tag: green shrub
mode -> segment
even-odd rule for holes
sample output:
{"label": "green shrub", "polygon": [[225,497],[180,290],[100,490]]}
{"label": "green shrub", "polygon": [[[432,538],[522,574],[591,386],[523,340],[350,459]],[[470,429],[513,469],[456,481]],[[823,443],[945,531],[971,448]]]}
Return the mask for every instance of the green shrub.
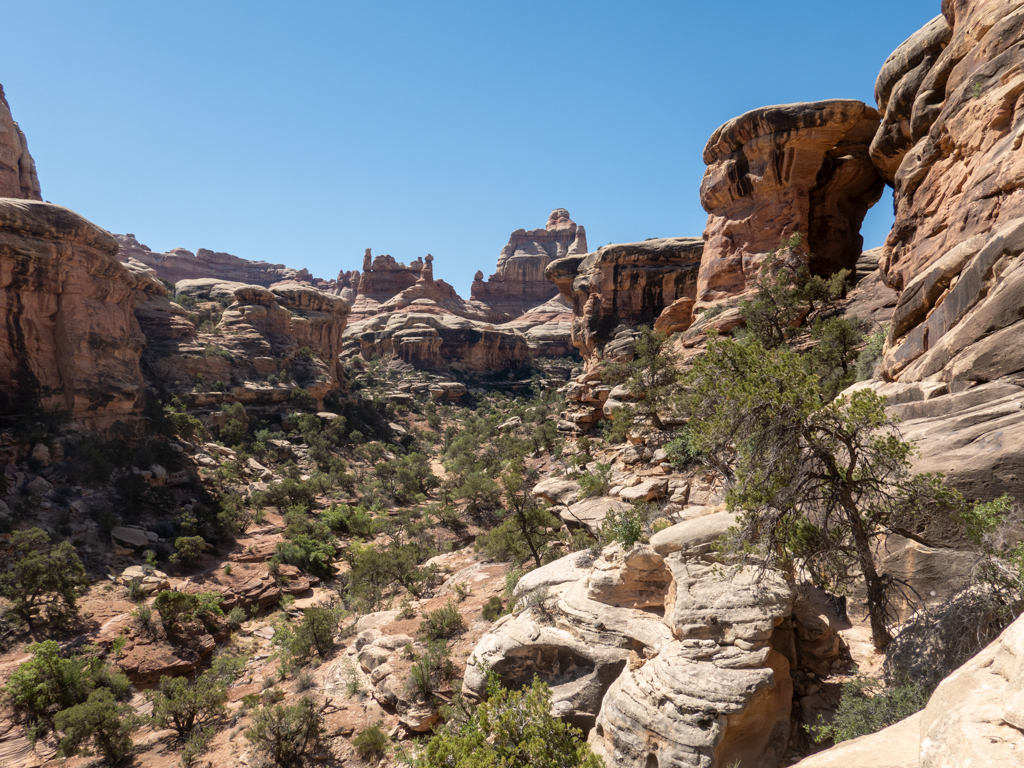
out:
{"label": "green shrub", "polygon": [[214,672],[208,670],[191,682],[184,677],[175,677],[161,676],[159,690],[147,692],[148,697],[153,703],[153,722],[162,728],[172,728],[184,737],[196,727],[204,725],[226,714],[227,687],[226,682]]}
{"label": "green shrub", "polygon": [[429,640],[434,640],[451,638],[464,630],[463,620],[456,604],[449,600],[445,605],[424,615],[419,628],[419,634]]}
{"label": "green shrub", "polygon": [[88,584],[85,572],[72,544],[66,541],[51,547],[47,534],[39,528],[31,528],[10,533],[6,543],[10,565],[0,576],[0,596],[11,602],[8,612],[31,627],[45,603],[45,618],[52,624],[65,626],[78,618],[77,597]]}
{"label": "green shrub", "polygon": [[338,611],[332,608],[313,606],[305,609],[302,621],[295,631],[289,645],[292,655],[301,659],[308,658],[311,652],[316,652],[323,660],[329,656],[335,645],[335,640],[340,618]]}
{"label": "green shrub", "polygon": [[694,442],[692,433],[686,426],[675,433],[674,437],[664,446],[668,461],[675,467],[680,469],[701,462],[703,457],[701,452]]}
{"label": "green shrub", "polygon": [[452,679],[454,672],[454,665],[450,657],[450,650],[443,640],[436,640],[428,643],[426,652],[416,659],[410,670],[409,686],[412,691],[424,699],[429,699],[434,691],[442,684]]}
{"label": "green shrub", "polygon": [[857,678],[844,684],[841,699],[832,722],[826,724],[819,715],[819,724],[806,727],[817,743],[831,739],[836,743],[879,731],[904,719],[924,708],[928,700],[928,692],[923,686],[910,682],[899,684],[887,689],[878,680],[869,678]]}
{"label": "green shrub", "polygon": [[287,707],[279,704],[265,705],[254,711],[250,728],[246,731],[245,736],[258,749],[266,754],[274,763],[282,768],[297,768],[302,765],[307,757],[318,749],[322,736],[324,719],[321,709],[317,707],[312,698],[304,697],[297,704]]}
{"label": "green shrub", "polygon": [[382,723],[378,721],[360,731],[353,740],[353,745],[359,758],[364,761],[376,763],[385,755],[389,740],[382,727]]}
{"label": "green shrub", "polygon": [[599,534],[602,540],[609,542],[618,542],[627,550],[643,538],[647,530],[648,523],[651,516],[651,510],[648,504],[644,502],[640,502],[629,508],[619,511],[613,510],[609,512],[601,526]]}
{"label": "green shrub", "polygon": [[576,476],[576,480],[580,487],[579,498],[583,499],[606,495],[610,488],[610,481],[612,469],[611,464],[597,463],[593,472],[582,473]]}
{"label": "green shrub", "polygon": [[153,607],[160,613],[161,621],[168,636],[174,635],[180,623],[198,619],[206,626],[210,626],[215,616],[223,616],[223,611],[220,607],[222,595],[212,592],[193,594],[165,590],[159,593],[154,601]]}
{"label": "green shrub", "polygon": [[170,560],[175,563],[187,564],[192,563],[200,559],[206,546],[205,540],[200,536],[182,536],[175,539],[175,554],[171,555]]}
{"label": "green shrub", "polygon": [[181,750],[180,757],[182,768],[196,768],[200,756],[208,750],[216,731],[214,725],[194,730],[189,736]]}
{"label": "green shrub", "polygon": [[856,381],[862,381],[872,378],[876,367],[881,358],[888,333],[888,326],[884,325],[869,336],[865,346],[858,356],[856,364]]}
{"label": "green shrub", "polygon": [[98,658],[78,657],[62,658],[59,645],[55,641],[50,640],[30,645],[25,649],[33,657],[22,663],[11,675],[3,691],[12,708],[27,721],[30,733],[37,735],[44,734],[54,712],[84,703],[92,692],[101,688],[109,690],[114,698],[124,698],[130,690],[130,684],[126,676],[107,667]]}
{"label": "green shrub", "polygon": [[364,538],[372,536],[375,530],[375,526],[373,518],[365,508],[361,506],[352,507],[344,504],[340,505],[333,505],[321,514],[321,520],[333,531],[337,533]]}
{"label": "green shrub", "polygon": [[504,612],[504,606],[500,597],[496,596],[492,596],[482,608],[482,618],[486,621],[496,621]]}
{"label": "green shrub", "polygon": [[106,689],[99,689],[92,692],[85,702],[58,712],[55,719],[56,729],[64,734],[58,749],[59,756],[73,756],[83,751],[83,746],[92,741],[100,754],[111,763],[118,763],[132,753],[134,746],[131,735],[142,723],[129,705],[117,703],[112,693]]}

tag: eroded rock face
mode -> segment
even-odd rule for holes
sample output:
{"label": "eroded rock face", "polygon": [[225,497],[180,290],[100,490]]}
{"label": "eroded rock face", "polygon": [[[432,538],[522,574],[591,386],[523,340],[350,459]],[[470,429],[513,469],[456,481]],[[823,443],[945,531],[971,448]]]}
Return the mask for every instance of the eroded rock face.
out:
{"label": "eroded rock face", "polygon": [[2,85],[0,85],[0,198],[15,198],[42,201],[40,187],[34,161],[29,152],[25,135],[13,119],[9,105],[4,94]]}
{"label": "eroded rock face", "polygon": [[884,65],[875,90],[885,119],[872,147],[872,156],[893,183],[897,218],[879,264],[888,284],[899,291],[883,365],[885,377],[903,382],[934,380],[950,383],[951,390],[961,390],[978,383],[998,380],[1024,370],[1019,293],[1024,279],[1024,201],[1020,147],[1024,137],[1024,72],[1024,9],[1019,4],[990,0],[944,2],[942,16],[932,21],[900,47]]}
{"label": "eroded rock face", "polygon": [[[665,238],[635,243],[604,246],[594,253],[570,255],[549,264],[544,273],[573,306],[572,342],[590,364],[605,357],[631,353],[632,334],[638,325],[652,325],[665,308],[682,297],[696,298],[697,276],[705,243],[698,238]],[[624,333],[628,338],[625,344],[609,344]]]}
{"label": "eroded rock face", "polygon": [[386,254],[373,257],[369,247],[364,253],[363,270],[358,282],[358,293],[377,302],[384,302],[416,284],[420,277],[424,264],[423,260],[417,259],[407,265],[396,261],[392,256]]}
{"label": "eroded rock face", "polygon": [[23,414],[28,405],[39,402],[47,409],[66,409],[82,427],[104,429],[119,419],[128,420],[136,413],[144,385],[139,364],[144,339],[133,311],[137,279],[116,259],[117,244],[113,236],[66,208],[32,200],[0,199],[0,309],[6,321],[0,336],[0,377],[4,382],[0,396],[0,413]]}
{"label": "eroded rock face", "polygon": [[[360,294],[352,308],[352,320],[344,334],[344,353],[346,357],[360,356],[366,359],[393,356],[419,369],[434,371],[458,370],[487,373],[516,369],[526,364],[533,354],[530,341],[519,329],[510,325],[496,326],[486,320],[493,315],[489,308],[475,301],[466,301],[459,297],[452,286],[441,280],[433,280],[432,257],[427,260],[417,264],[416,280],[382,302],[363,292],[367,277],[377,273],[378,256],[374,263],[374,272],[364,272],[360,282]],[[382,270],[380,274],[389,273],[401,274],[411,268],[401,264],[396,269]]]}
{"label": "eroded rock face", "polygon": [[176,248],[166,253],[153,252],[149,247],[139,242],[134,234],[114,235],[119,247],[118,258],[123,262],[134,260],[152,268],[157,276],[174,284],[182,280],[211,279],[236,282],[267,287],[279,281],[311,282],[312,278],[306,269],[297,270],[263,261],[251,261],[227,253],[215,252],[200,247],[195,254],[183,248]]}
{"label": "eroded rock face", "polygon": [[500,319],[508,320],[521,315],[533,307],[544,304],[553,298],[557,292],[545,275],[547,265],[556,259],[588,253],[585,230],[573,222],[567,209],[555,209],[550,215],[544,229],[527,230],[521,229],[514,231],[498,259],[495,273],[485,281],[479,271],[470,291],[472,299],[488,305]]}
{"label": "eroded rock face", "polygon": [[[321,407],[324,395],[341,385],[339,359],[349,306],[346,300],[302,283],[279,283],[272,288],[208,279],[181,281],[176,290],[199,301],[213,301],[225,306],[214,333],[200,334],[181,306],[168,300],[166,288],[150,275],[147,282],[141,281],[137,314],[148,339],[145,355],[149,369],[167,385],[200,377],[209,383],[220,382],[225,385],[220,392],[189,392],[187,399],[196,407],[231,402],[264,405],[286,401],[296,387],[304,388]],[[287,381],[274,383],[272,379],[286,369],[290,374]],[[136,262],[128,266],[141,271],[146,269]]]}
{"label": "eroded rock face", "polygon": [[776,766],[789,737],[792,690],[789,665],[795,660],[791,632],[786,628],[793,604],[792,592],[779,575],[771,574],[759,581],[755,572],[715,564],[692,552],[701,551],[696,541],[689,545],[684,523],[667,555],[641,543],[626,551],[619,545],[609,546],[595,562],[588,553],[576,553],[525,575],[515,590],[520,610],[496,622],[490,633],[482,638],[468,661],[464,690],[471,698],[483,695],[488,668],[509,685],[517,685],[538,675],[552,686],[553,711],[591,730],[590,743],[609,765],[646,768],[651,765],[723,768],[738,760],[750,766]]}
{"label": "eroded rock face", "polygon": [[704,235],[706,245],[695,294],[698,302],[710,302],[743,293],[757,274],[764,257],[784,239],[798,233],[803,236],[802,249],[814,254],[809,266],[817,273],[828,274],[843,268],[853,269],[864,244],[859,232],[865,213],[879,199],[884,185],[867,152],[880,122],[876,110],[856,100],[831,100],[760,108],[733,119],[715,131],[704,149],[704,160],[708,167],[701,186],[701,203],[710,215]]}

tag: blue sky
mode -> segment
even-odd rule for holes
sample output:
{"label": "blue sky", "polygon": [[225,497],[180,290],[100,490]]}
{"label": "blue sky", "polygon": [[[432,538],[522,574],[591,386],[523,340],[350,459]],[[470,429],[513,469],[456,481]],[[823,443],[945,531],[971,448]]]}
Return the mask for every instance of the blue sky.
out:
{"label": "blue sky", "polygon": [[[542,227],[551,209],[564,206],[587,230],[591,247],[652,237],[700,235],[707,220],[698,200],[704,143],[716,127],[733,116],[762,105],[833,98],[858,98],[873,104],[874,79],[888,54],[939,11],[940,0],[803,0],[708,2],[421,3],[405,2],[79,2],[48,0],[4,7],[4,42],[0,49],[0,81],[37,162],[44,198],[74,209],[112,232],[132,232],[155,250],[204,247],[308,269],[320,277],[361,266],[364,247],[407,261],[431,252],[436,273],[466,295],[475,270],[489,274],[512,229]],[[888,194],[870,214],[864,232],[867,246],[881,244],[892,220]]]}

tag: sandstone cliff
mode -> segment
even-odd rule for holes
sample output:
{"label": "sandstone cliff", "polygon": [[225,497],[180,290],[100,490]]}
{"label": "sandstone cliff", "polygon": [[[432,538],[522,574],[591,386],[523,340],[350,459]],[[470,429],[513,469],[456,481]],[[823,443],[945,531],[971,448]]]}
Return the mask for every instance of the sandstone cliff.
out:
{"label": "sandstone cliff", "polygon": [[263,261],[251,261],[226,253],[214,252],[201,247],[195,254],[183,248],[176,248],[166,253],[157,253],[138,241],[134,234],[114,235],[119,246],[118,257],[123,263],[133,259],[153,269],[157,276],[173,284],[181,280],[208,279],[237,282],[268,287],[274,283],[282,281],[312,282],[312,278],[306,269],[297,270],[288,268],[281,264],[273,264]]}
{"label": "sandstone cliff", "polygon": [[13,119],[9,105],[5,97],[2,85],[0,85],[0,198],[15,198],[42,201],[41,192],[34,161],[29,152],[25,135]]}
{"label": "sandstone cliff", "polygon": [[143,384],[139,361],[144,339],[133,311],[137,280],[115,257],[118,245],[110,234],[63,207],[30,200],[0,199],[0,309],[6,319],[0,338],[0,377],[5,382],[0,393],[0,414],[22,416],[39,406],[46,410],[67,410],[80,426],[105,429],[118,419],[127,420],[137,412]]}
{"label": "sandstone cliff", "polygon": [[696,295],[698,273],[705,244],[699,238],[667,238],[635,243],[604,246],[594,253],[573,255],[553,261],[545,270],[546,275],[573,306],[572,341],[589,363],[608,357],[630,353],[634,329],[643,324],[652,325],[666,307],[681,298],[693,299]]}

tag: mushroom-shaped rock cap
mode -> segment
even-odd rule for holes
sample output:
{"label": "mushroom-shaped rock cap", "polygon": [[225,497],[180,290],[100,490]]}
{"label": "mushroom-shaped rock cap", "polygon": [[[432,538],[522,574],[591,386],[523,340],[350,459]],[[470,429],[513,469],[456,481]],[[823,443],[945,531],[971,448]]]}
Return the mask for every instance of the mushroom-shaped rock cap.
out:
{"label": "mushroom-shaped rock cap", "polygon": [[760,107],[730,120],[715,131],[708,141],[703,153],[704,162],[709,165],[728,157],[752,141],[762,136],[819,128],[834,128],[837,133],[837,140],[864,117],[877,118],[877,111],[858,100],[831,100]]}

